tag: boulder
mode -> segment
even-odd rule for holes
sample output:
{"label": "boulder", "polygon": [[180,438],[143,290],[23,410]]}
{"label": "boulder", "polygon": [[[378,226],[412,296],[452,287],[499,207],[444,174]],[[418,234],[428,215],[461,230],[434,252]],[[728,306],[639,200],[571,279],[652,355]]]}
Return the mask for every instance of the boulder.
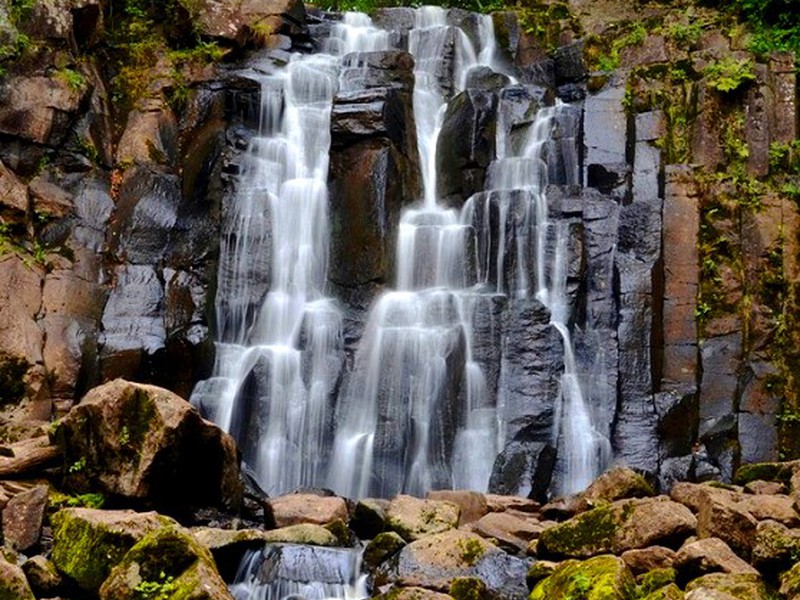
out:
{"label": "boulder", "polygon": [[539,503],[530,499],[517,496],[510,496],[495,494],[484,494],[487,504],[487,508],[489,512],[501,512],[509,510],[514,510],[526,513],[538,513],[541,507]]}
{"label": "boulder", "polygon": [[269,0],[261,2],[254,2],[246,0],[200,0],[192,3],[192,23],[198,34],[205,36],[243,43],[262,37],[268,38],[274,34],[299,32],[301,24],[305,18],[304,4],[298,0]]}
{"label": "boulder", "polygon": [[400,495],[392,499],[386,511],[387,521],[387,526],[396,532],[409,542],[434,534],[440,533],[456,527],[458,524],[460,511],[458,505],[448,501],[424,500],[405,495]]}
{"label": "boulder", "polygon": [[781,494],[760,494],[756,496],[752,495],[744,495],[741,501],[736,504],[737,508],[746,512],[753,516],[756,520],[761,521],[769,519],[779,522],[789,527],[796,527],[800,526],[800,516],[794,506],[794,503],[791,497]]}
{"label": "boulder", "polygon": [[737,556],[725,542],[718,538],[705,538],[686,544],[680,549],[675,557],[674,566],[680,572],[682,580],[687,581],[701,575],[714,572],[755,574],[759,573],[752,566]]}
{"label": "boulder", "polygon": [[687,537],[696,531],[697,520],[686,507],[662,497],[635,500],[622,500],[587,511],[542,532],[538,539],[537,554],[542,557],[566,557],[585,558],[599,554],[613,552],[618,554],[628,550],[655,545],[677,546]]}
{"label": "boulder", "polygon": [[442,593],[437,592],[420,587],[403,587],[399,588],[393,588],[386,592],[375,597],[375,600],[452,600],[452,596]]}
{"label": "boulder", "polygon": [[366,498],[358,501],[355,507],[353,515],[350,525],[353,530],[360,538],[365,539],[373,538],[385,530],[386,524],[386,509],[390,501],[382,499]]}
{"label": "boulder", "polygon": [[48,486],[40,485],[19,494],[11,498],[2,511],[2,527],[4,544],[14,550],[23,553],[27,553],[38,545],[48,499]]}
{"label": "boulder", "polygon": [[149,534],[135,544],[119,563],[113,568],[99,590],[100,600],[139,600],[142,596],[142,589],[157,590],[158,597],[171,598],[185,598],[195,600],[234,600],[218,572],[211,553],[194,539],[188,531],[176,526],[167,526]]}
{"label": "boulder", "polygon": [[182,512],[191,507],[216,506],[235,508],[240,504],[242,495],[236,448],[233,439],[213,424],[202,419],[196,409],[177,395],[157,387],[116,380],[91,390],[75,408],[62,420],[57,432],[57,440],[64,453],[67,483],[82,491],[96,490],[113,497],[157,507],[167,512]]}
{"label": "boulder", "polygon": [[743,485],[759,480],[783,483],[788,484],[795,470],[800,466],[800,461],[791,461],[787,462],[754,463],[743,465],[737,469],[733,479],[736,484]]}
{"label": "boulder", "polygon": [[643,477],[628,467],[616,467],[602,474],[590,484],[588,488],[577,496],[572,507],[577,512],[582,512],[602,502],[611,502],[626,498],[635,498],[655,495],[652,487]]}
{"label": "boulder", "polygon": [[60,591],[64,588],[64,579],[59,573],[51,561],[42,556],[37,555],[30,558],[22,564],[22,570],[26,577],[32,591],[37,598],[48,598],[57,596]]}
{"label": "boulder", "polygon": [[686,588],[686,600],[771,600],[773,596],[758,574],[725,574],[717,573],[703,576],[689,583]]}
{"label": "boulder", "polygon": [[622,553],[621,557],[633,574],[636,575],[642,574],[655,569],[660,569],[672,567],[675,559],[676,553],[672,549],[660,546],[651,546],[646,548],[629,550]]}
{"label": "boulder", "polygon": [[7,561],[5,557],[0,556],[0,598],[11,600],[34,600],[34,595],[30,587],[23,571],[20,567]]}
{"label": "boulder", "polygon": [[348,510],[344,499],[334,496],[320,496],[312,494],[290,494],[270,499],[268,503],[272,513],[275,526],[280,528],[303,523],[322,525],[338,520],[348,521]]}
{"label": "boulder", "polygon": [[643,600],[684,600],[684,595],[682,590],[674,583],[652,592],[643,598]]}
{"label": "boulder", "polygon": [[697,515],[697,531],[699,538],[718,537],[729,545],[738,555],[747,560],[749,559],[755,536],[757,521],[749,512],[740,508],[738,504],[723,496],[717,495],[709,498],[700,505]]}
{"label": "boulder", "polygon": [[744,491],[749,494],[760,495],[780,494],[785,493],[786,489],[785,484],[779,482],[773,481],[756,480],[746,483],[744,486]]}
{"label": "boulder", "polygon": [[300,523],[264,532],[263,536],[264,540],[270,543],[288,543],[303,544],[319,546],[336,546],[340,545],[340,541],[334,533],[322,526],[311,523]]}
{"label": "boulder", "polygon": [[538,583],[529,596],[529,600],[566,600],[572,598],[602,598],[606,600],[633,600],[636,596],[636,585],[633,577],[622,559],[617,557],[603,555],[581,562],[571,560],[561,564],[550,576]]}
{"label": "boulder", "polygon": [[537,538],[544,529],[535,519],[524,519],[508,513],[489,513],[471,525],[471,530],[479,535],[492,541],[505,550],[513,552],[524,552],[530,541]]}
{"label": "boulder", "polygon": [[402,547],[406,545],[406,541],[397,533],[392,531],[380,533],[366,545],[364,552],[363,559],[366,564],[374,567],[379,565],[385,560],[399,551]]}
{"label": "boulder", "polygon": [[112,570],[132,547],[150,533],[169,525],[177,525],[173,520],[153,512],[139,513],[128,510],[103,510],[83,508],[66,508],[51,517],[53,529],[53,546],[51,559],[58,570],[72,580],[85,591],[96,592]]}
{"label": "boulder", "polygon": [[464,577],[479,577],[487,586],[490,596],[505,598],[510,597],[521,597],[526,593],[525,576],[528,566],[527,562],[507,555],[493,544],[474,534],[461,530],[451,530],[422,538],[407,545],[376,574],[376,585],[387,583],[404,586],[419,586],[447,593],[454,579]]}
{"label": "boulder", "polygon": [[800,595],[800,562],[796,562],[788,571],[781,575],[780,580],[780,593],[785,597],[794,600]]}
{"label": "boulder", "polygon": [[646,596],[657,590],[674,583],[676,579],[676,571],[672,568],[662,568],[650,571],[636,578],[637,585],[637,595],[640,597]]}
{"label": "boulder", "polygon": [[752,552],[752,563],[761,570],[772,571],[779,571],[789,567],[800,554],[800,529],[790,529],[777,521],[766,520],[759,523],[756,528],[755,539]]}
{"label": "boulder", "polygon": [[427,493],[427,499],[451,502],[459,506],[460,511],[459,526],[479,520],[489,511],[487,501],[485,495],[478,492],[466,490],[438,490]]}
{"label": "boulder", "polygon": [[12,171],[8,169],[0,161],[0,213],[4,218],[4,223],[13,222],[23,223],[26,218],[29,210],[28,191],[24,183]]}

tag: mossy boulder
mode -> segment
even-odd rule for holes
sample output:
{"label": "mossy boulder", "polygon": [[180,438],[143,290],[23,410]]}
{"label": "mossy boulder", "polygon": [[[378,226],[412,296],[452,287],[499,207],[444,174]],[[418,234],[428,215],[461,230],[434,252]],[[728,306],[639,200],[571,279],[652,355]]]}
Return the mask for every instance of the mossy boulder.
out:
{"label": "mossy boulder", "polygon": [[68,508],[58,512],[51,517],[53,532],[53,545],[51,560],[59,571],[71,579],[82,589],[91,592],[97,591],[112,569],[134,545],[150,533],[168,525],[177,525],[173,520],[153,512],[139,513],[132,511],[111,511],[83,508]]}
{"label": "mossy boulder", "polygon": [[679,571],[682,581],[687,581],[704,574],[717,572],[732,573],[757,574],[756,570],[748,563],[736,555],[730,547],[722,540],[718,538],[704,538],[685,544],[678,552],[675,557],[674,566]]}
{"label": "mossy boulder", "polygon": [[401,536],[395,532],[383,532],[374,537],[367,545],[364,551],[363,559],[365,563],[370,566],[377,566],[389,557],[393,555],[406,545],[406,541]]}
{"label": "mossy boulder", "polygon": [[772,571],[779,571],[788,568],[796,561],[796,557],[800,556],[800,529],[790,529],[777,521],[767,520],[759,523],[756,529],[756,535],[752,553],[753,564],[761,570]]}
{"label": "mossy boulder", "polygon": [[774,595],[758,574],[730,574],[716,573],[703,576],[689,583],[686,587],[686,600],[692,600],[721,599],[727,597],[737,600],[774,600]]}
{"label": "mossy boulder", "polygon": [[303,544],[319,546],[340,546],[340,541],[334,533],[322,526],[309,523],[302,523],[264,532],[263,537],[267,542],[274,543],[288,543]]}
{"label": "mossy boulder", "polygon": [[529,596],[529,600],[571,600],[577,598],[585,600],[633,600],[636,596],[636,584],[632,575],[625,564],[620,558],[604,554],[582,562],[571,560],[564,563],[556,569],[552,575],[538,583]]}
{"label": "mossy boulder", "polygon": [[7,561],[4,557],[0,556],[0,600],[34,600],[34,595],[22,570],[20,567]]}
{"label": "mossy boulder", "polygon": [[396,587],[378,596],[373,600],[452,600],[452,596],[419,587]]}
{"label": "mossy boulder", "polygon": [[792,600],[800,596],[800,562],[796,562],[793,566],[780,577],[780,592],[783,596]]}
{"label": "mossy boulder", "polygon": [[611,553],[619,554],[627,550],[659,544],[667,546],[677,546],[696,530],[697,520],[686,507],[663,497],[632,500],[623,500],[601,506],[580,514],[560,524],[543,531],[538,540],[537,555],[543,558],[587,558],[598,554]]}
{"label": "mossy boulder", "polygon": [[675,584],[673,583],[658,589],[645,596],[642,600],[684,600],[684,592]]}
{"label": "mossy boulder", "polygon": [[547,561],[538,560],[530,566],[526,575],[526,581],[528,588],[532,590],[538,582],[550,576],[558,566],[558,563]]}
{"label": "mossy boulder", "polygon": [[386,522],[388,527],[410,542],[426,536],[443,532],[456,527],[459,521],[460,511],[458,505],[448,501],[424,500],[405,495],[400,495],[392,499],[386,510]]}
{"label": "mossy boulder", "polygon": [[476,577],[461,577],[453,580],[450,585],[449,591],[449,595],[457,600],[482,600],[487,597],[487,587],[484,581]]}
{"label": "mossy boulder", "polygon": [[182,398],[167,390],[153,386],[132,383],[119,379],[93,389],[62,420],[54,435],[64,454],[67,485],[77,492],[100,492],[110,497],[147,505],[168,513],[184,512],[192,508],[207,506],[238,507],[243,496],[239,477],[237,451],[233,439],[213,424],[202,419],[198,411]]}
{"label": "mossy boulder", "polygon": [[355,532],[360,538],[365,539],[373,538],[385,530],[386,524],[386,512],[389,502],[383,499],[366,498],[359,500],[356,504],[350,525]]}
{"label": "mossy boulder", "polygon": [[37,555],[26,560],[22,565],[22,569],[32,590],[37,598],[49,598],[58,596],[59,592],[64,589],[64,580],[50,560],[42,556]]}
{"label": "mossy boulder", "polygon": [[640,475],[628,467],[616,467],[604,473],[594,480],[588,488],[577,496],[570,506],[577,511],[584,511],[600,504],[627,498],[635,498],[653,496],[655,493],[651,485]]}
{"label": "mossy boulder", "polygon": [[636,578],[638,589],[637,596],[644,597],[657,590],[670,584],[675,582],[676,578],[676,570],[672,568],[663,568],[659,569],[655,569]]}
{"label": "mossy boulder", "polygon": [[113,569],[99,590],[100,600],[141,600],[143,590],[148,590],[160,600],[233,600],[217,570],[211,553],[193,538],[189,532],[178,526],[167,526],[147,535],[135,545]]}
{"label": "mossy boulder", "polygon": [[743,465],[737,470],[734,476],[734,484],[743,485],[757,480],[772,481],[788,484],[794,471],[800,467],[800,461],[790,461],[788,462],[775,462],[755,463]]}

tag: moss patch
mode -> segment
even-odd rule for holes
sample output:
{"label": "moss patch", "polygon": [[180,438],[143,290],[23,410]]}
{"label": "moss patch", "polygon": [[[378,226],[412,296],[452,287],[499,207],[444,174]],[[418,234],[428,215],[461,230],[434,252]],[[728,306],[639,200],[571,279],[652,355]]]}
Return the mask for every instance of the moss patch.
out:
{"label": "moss patch", "polygon": [[769,463],[754,463],[741,466],[736,472],[734,478],[734,482],[739,485],[745,485],[755,480],[773,481],[788,484],[794,471],[799,465],[792,463],[771,462]]}
{"label": "moss patch", "polygon": [[558,525],[543,531],[539,538],[537,550],[542,556],[563,557],[586,557],[611,551],[613,540],[619,524],[616,513],[610,505],[595,508]]}
{"label": "moss patch", "polygon": [[633,600],[636,596],[636,585],[632,575],[621,559],[613,556],[603,555],[582,562],[568,561],[559,566],[553,574],[539,583],[530,594],[529,600]]}
{"label": "moss patch", "polygon": [[672,568],[664,568],[660,569],[655,569],[637,577],[638,589],[637,596],[644,597],[657,590],[675,582],[676,578],[676,571]]}

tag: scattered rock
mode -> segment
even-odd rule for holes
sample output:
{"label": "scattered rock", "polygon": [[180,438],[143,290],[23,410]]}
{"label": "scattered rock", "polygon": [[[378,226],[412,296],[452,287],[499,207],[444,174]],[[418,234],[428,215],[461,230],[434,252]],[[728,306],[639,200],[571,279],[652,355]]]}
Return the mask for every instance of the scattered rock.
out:
{"label": "scattered rock", "polygon": [[398,588],[393,588],[387,592],[376,597],[375,600],[452,600],[451,596],[447,594],[436,592],[420,587],[402,587]]}
{"label": "scattered rock", "polygon": [[58,570],[71,579],[85,591],[96,592],[113,568],[133,546],[148,534],[168,525],[177,525],[173,520],[153,512],[139,513],[128,510],[104,510],[81,508],[68,508],[60,511],[51,517],[53,528],[53,546],[51,559]]}
{"label": "scattered rock", "polygon": [[11,600],[34,600],[34,595],[30,587],[23,571],[20,567],[7,561],[5,557],[0,556],[0,598]]}
{"label": "scattered rock", "polygon": [[489,512],[503,512],[509,510],[514,510],[526,513],[538,513],[541,508],[539,503],[530,499],[517,496],[510,496],[494,494],[484,494],[487,504],[487,508]]}
{"label": "scattered rock", "polygon": [[408,541],[412,541],[456,527],[459,520],[459,506],[451,502],[432,500],[423,500],[404,495],[400,495],[391,500],[386,512],[388,527],[395,531]]}
{"label": "scattered rock", "polygon": [[715,572],[757,574],[756,570],[746,562],[737,556],[725,542],[718,538],[707,538],[685,544],[678,552],[675,558],[674,565],[680,572],[683,580],[687,581],[704,574]]}
{"label": "scattered rock", "polygon": [[22,570],[26,577],[32,591],[37,598],[48,598],[57,596],[64,587],[64,579],[58,572],[53,564],[43,556],[34,556],[26,560],[22,565]]}
{"label": "scattered rock", "polygon": [[627,467],[616,467],[600,475],[587,489],[578,495],[574,501],[573,511],[580,512],[587,510],[602,502],[610,502],[626,498],[635,498],[653,496],[654,492],[652,488],[642,476]]}
{"label": "scattered rock", "polygon": [[367,545],[364,551],[363,561],[368,565],[377,566],[396,553],[404,546],[406,545],[406,541],[396,532],[391,531],[381,533],[374,537]]}
{"label": "scattered rock", "polygon": [[324,527],[311,523],[298,523],[266,532],[263,535],[265,541],[272,543],[286,543],[305,544],[319,546],[336,546],[340,545],[340,541],[335,534]]}
{"label": "scattered rock", "polygon": [[25,492],[15,495],[6,505],[2,512],[2,531],[5,545],[19,552],[26,553],[38,545],[44,516],[48,500],[48,485],[39,485]]}
{"label": "scattered rock", "polygon": [[656,569],[660,569],[672,567],[675,559],[676,553],[674,550],[660,546],[651,546],[646,548],[629,550],[621,554],[620,556],[635,576]]}
{"label": "scattered rock", "polygon": [[181,512],[193,507],[211,506],[238,507],[243,495],[238,473],[238,459],[234,440],[213,424],[202,419],[196,409],[177,395],[158,387],[116,380],[93,389],[62,421],[57,432],[57,439],[64,453],[67,482],[81,491],[100,491],[106,495],[145,503],[168,512]]}
{"label": "scattered rock", "polygon": [[755,540],[752,552],[752,563],[762,571],[779,571],[789,567],[800,553],[800,529],[790,529],[777,521],[766,520],[759,523],[756,529]]}
{"label": "scattered rock", "polygon": [[717,537],[724,541],[742,558],[749,559],[756,532],[757,520],[748,512],[740,508],[738,504],[721,495],[716,495],[709,497],[699,506],[697,518],[697,533],[700,538]]}
{"label": "scattered rock", "polygon": [[483,537],[491,540],[500,547],[510,552],[524,552],[528,546],[529,542],[539,536],[543,529],[536,521],[526,520],[507,513],[489,513],[473,524],[471,530]]}
{"label": "scattered rock", "polygon": [[363,539],[371,539],[383,532],[386,526],[386,510],[389,504],[388,500],[381,499],[367,498],[358,501],[355,507],[353,517],[351,520],[350,525],[354,532]]}
{"label": "scattered rock", "polygon": [[280,528],[303,523],[322,525],[338,520],[348,521],[348,510],[344,499],[334,496],[320,496],[312,494],[289,494],[268,500],[273,515],[275,526]]}
{"label": "scattered rock", "polygon": [[762,495],[781,494],[786,492],[786,486],[782,483],[773,481],[755,480],[744,485],[744,489],[746,493],[757,495]]}
{"label": "scattered rock", "polygon": [[459,506],[460,514],[458,526],[477,521],[489,512],[487,501],[485,495],[479,492],[464,490],[440,490],[427,493],[427,499],[441,501],[449,501]]}
{"label": "scattered rock", "polygon": [[168,594],[172,598],[188,597],[198,600],[234,600],[218,573],[211,553],[194,539],[188,531],[176,526],[168,526],[149,534],[135,544],[119,563],[113,568],[99,590],[100,600],[138,600],[141,596],[142,585],[160,586],[162,595]]}
{"label": "scattered rock", "polygon": [[686,600],[770,600],[773,596],[758,574],[708,574],[689,583],[686,588]]}
{"label": "scattered rock", "polygon": [[559,566],[551,575],[537,584],[529,596],[529,600],[553,600],[577,597],[592,598],[601,598],[609,600],[634,600],[636,592],[636,585],[633,577],[622,559],[612,556],[598,556],[582,562],[568,561]]}

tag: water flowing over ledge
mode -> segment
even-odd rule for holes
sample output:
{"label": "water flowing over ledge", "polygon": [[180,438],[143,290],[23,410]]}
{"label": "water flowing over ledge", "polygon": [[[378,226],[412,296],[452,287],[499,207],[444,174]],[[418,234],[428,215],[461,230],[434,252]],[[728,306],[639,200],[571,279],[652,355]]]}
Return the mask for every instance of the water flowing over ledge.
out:
{"label": "water flowing over ledge", "polygon": [[[348,497],[389,497],[399,492],[421,495],[432,489],[497,489],[513,444],[535,445],[542,457],[559,448],[552,490],[572,493],[585,487],[610,461],[609,414],[587,405],[586,376],[577,363],[572,342],[575,302],[568,278],[574,257],[569,219],[560,217],[549,195],[552,173],[566,189],[581,181],[574,113],[581,111],[559,103],[547,106],[538,90],[517,84],[499,56],[490,16],[475,16],[477,26],[470,30],[451,24],[444,8],[426,7],[413,10],[413,23],[402,33],[376,28],[365,15],[349,13],[332,26],[325,53],[294,55],[285,67],[263,64],[260,129],[250,142],[236,197],[226,211],[217,297],[218,342],[214,375],[196,387],[192,399],[207,415],[233,434],[263,488],[273,495],[304,487],[329,487]],[[422,185],[422,196],[399,218],[393,290],[377,296],[352,356],[346,349],[344,312],[329,291],[328,277],[331,234],[328,181],[332,107],[337,97],[362,93],[371,60],[391,50],[405,34],[414,63],[413,114]],[[483,187],[457,207],[441,196],[442,136],[456,100],[473,93],[485,73],[505,78],[505,87],[486,93],[494,104],[494,147]],[[530,367],[524,361],[548,362],[534,377],[520,378]],[[526,478],[514,492],[532,494],[537,484]],[[544,338],[524,343],[534,322]],[[490,361],[483,338],[489,333],[496,341]],[[527,343],[523,362],[510,348]]]}

